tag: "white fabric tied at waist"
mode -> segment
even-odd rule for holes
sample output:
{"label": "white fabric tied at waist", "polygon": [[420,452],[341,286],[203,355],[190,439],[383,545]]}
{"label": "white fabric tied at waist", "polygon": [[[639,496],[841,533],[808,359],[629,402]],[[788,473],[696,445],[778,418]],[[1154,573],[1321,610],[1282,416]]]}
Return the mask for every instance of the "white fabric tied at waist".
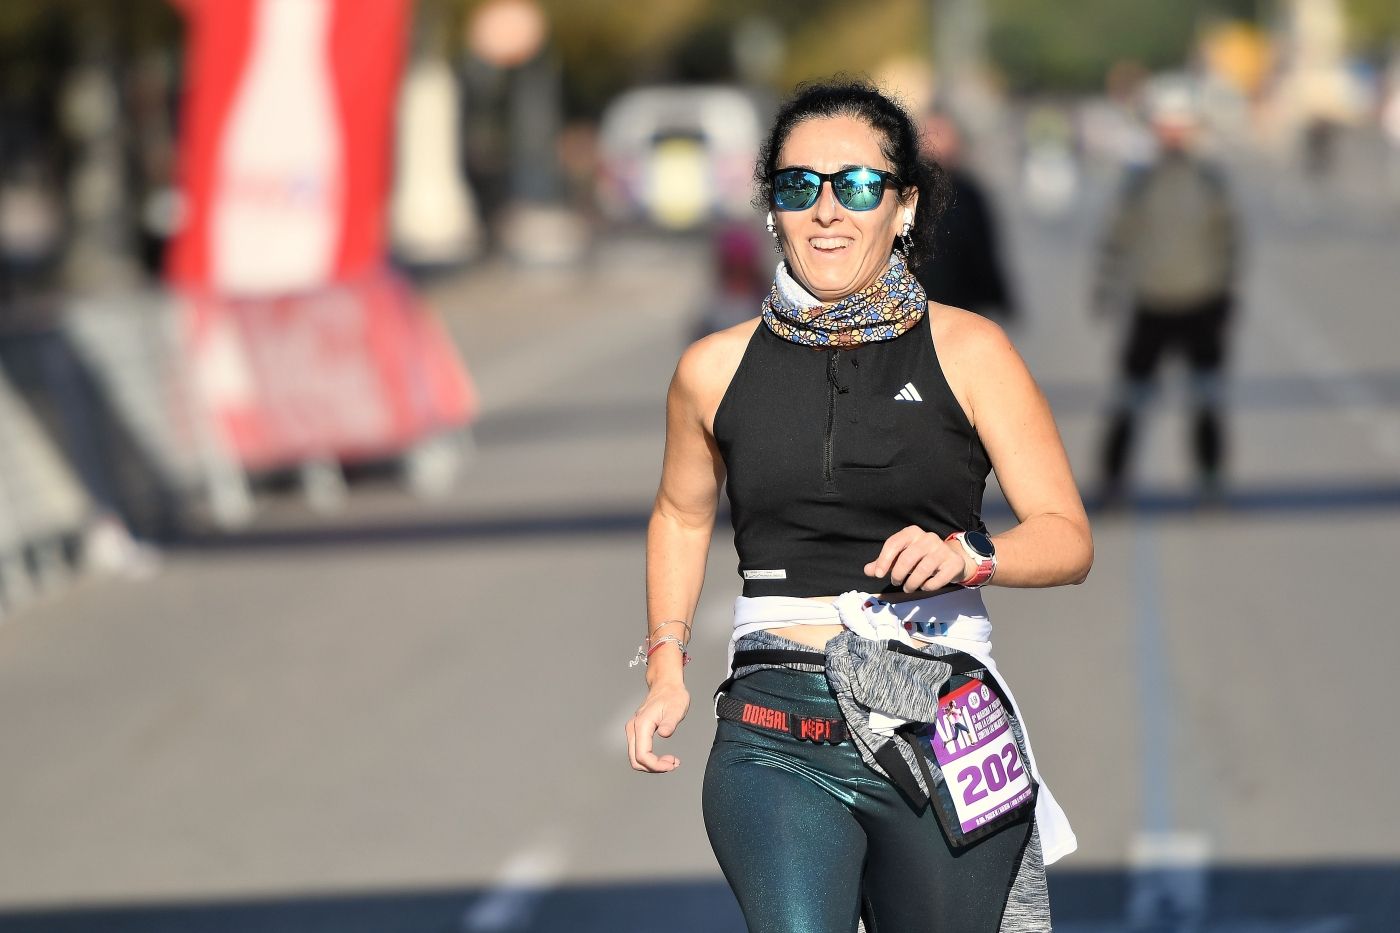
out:
{"label": "white fabric tied at waist", "polygon": [[[727,650],[731,668],[736,641],[746,634],[798,625],[841,625],[860,636],[881,641],[893,639],[918,648],[919,644],[936,643],[972,656],[999,682],[1021,726],[1027,747],[1026,756],[1032,775],[1039,785],[1035,813],[1045,864],[1050,865],[1077,849],[1077,839],[1067,818],[1050,791],[1036,765],[1027,724],[1010,689],[991,656],[991,623],[979,589],[966,589],[899,603],[888,603],[871,594],[851,590],[832,601],[796,597],[738,597],[735,604],[733,633]],[[916,622],[920,632],[912,636],[905,628],[905,622]],[[872,711],[871,721],[873,729],[879,712]]]}

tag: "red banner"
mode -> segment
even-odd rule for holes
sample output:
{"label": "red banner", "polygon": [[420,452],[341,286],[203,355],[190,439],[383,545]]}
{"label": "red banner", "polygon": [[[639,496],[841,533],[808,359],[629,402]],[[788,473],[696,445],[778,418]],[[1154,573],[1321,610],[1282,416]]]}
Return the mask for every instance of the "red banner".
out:
{"label": "red banner", "polygon": [[389,456],[430,432],[464,424],[475,415],[475,396],[455,349],[426,307],[384,269],[384,228],[394,111],[408,9],[407,0],[174,0],[188,17],[189,51],[180,145],[180,178],[186,216],[170,252],[167,276],[189,308],[187,352],[205,403],[229,448],[249,467],[291,463],[307,457]]}
{"label": "red banner", "polygon": [[172,248],[167,276],[174,285],[236,293],[293,292],[364,274],[381,262],[395,98],[402,64],[407,0],[176,0],[188,18],[189,50],[180,145],[180,180],[187,216]]}
{"label": "red banner", "polygon": [[265,469],[328,456],[346,460],[392,456],[421,437],[465,423],[476,413],[474,393],[447,334],[403,284],[385,274],[354,283],[345,283],[306,296],[242,299],[207,296],[187,299],[187,354],[203,404],[214,416],[219,434],[246,466]]}

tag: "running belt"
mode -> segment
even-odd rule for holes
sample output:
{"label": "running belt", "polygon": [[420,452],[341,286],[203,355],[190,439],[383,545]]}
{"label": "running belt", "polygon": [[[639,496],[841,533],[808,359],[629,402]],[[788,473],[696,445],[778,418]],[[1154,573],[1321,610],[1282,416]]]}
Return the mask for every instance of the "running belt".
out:
{"label": "running belt", "polygon": [[[734,698],[724,692],[732,685],[734,679],[731,675],[716,691],[715,712],[718,717],[769,731],[789,734],[797,739],[834,745],[847,741],[849,734],[844,721],[840,718],[810,717]],[[787,664],[798,663],[824,665],[826,656],[822,652],[776,649],[755,649],[735,652],[732,669],[755,664]]]}
{"label": "running belt", "polygon": [[[726,692],[734,682],[732,675],[716,690],[715,711],[718,718],[734,721],[769,731],[789,734],[798,739],[835,745],[847,741],[850,734],[844,720],[808,716],[731,697]],[[785,649],[748,649],[734,652],[731,670],[753,665],[776,665],[803,664],[825,667],[826,655],[822,652]],[[962,674],[985,667],[974,658],[964,655],[949,666],[953,673]],[[888,642],[888,649],[922,658],[927,657],[916,650],[895,642]]]}

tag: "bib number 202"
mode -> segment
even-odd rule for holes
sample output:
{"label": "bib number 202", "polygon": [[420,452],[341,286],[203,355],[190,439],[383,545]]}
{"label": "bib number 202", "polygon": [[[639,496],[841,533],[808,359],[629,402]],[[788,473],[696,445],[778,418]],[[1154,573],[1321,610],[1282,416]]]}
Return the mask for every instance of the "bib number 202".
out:
{"label": "bib number 202", "polygon": [[991,792],[1001,791],[1009,782],[1021,777],[1024,773],[1018,749],[1014,741],[1008,741],[999,752],[987,755],[979,765],[970,764],[959,771],[957,781],[963,792],[963,803],[970,805],[984,798]]}

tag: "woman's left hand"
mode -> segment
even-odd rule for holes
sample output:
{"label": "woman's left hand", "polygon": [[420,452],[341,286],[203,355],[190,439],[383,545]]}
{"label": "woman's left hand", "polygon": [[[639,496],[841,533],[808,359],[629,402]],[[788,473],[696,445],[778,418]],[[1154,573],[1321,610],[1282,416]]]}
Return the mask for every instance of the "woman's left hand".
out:
{"label": "woman's left hand", "polygon": [[889,576],[893,584],[902,588],[907,594],[919,589],[933,591],[970,578],[977,569],[962,549],[946,542],[937,534],[911,525],[892,535],[886,540],[878,557],[864,567],[865,575],[877,578]]}

